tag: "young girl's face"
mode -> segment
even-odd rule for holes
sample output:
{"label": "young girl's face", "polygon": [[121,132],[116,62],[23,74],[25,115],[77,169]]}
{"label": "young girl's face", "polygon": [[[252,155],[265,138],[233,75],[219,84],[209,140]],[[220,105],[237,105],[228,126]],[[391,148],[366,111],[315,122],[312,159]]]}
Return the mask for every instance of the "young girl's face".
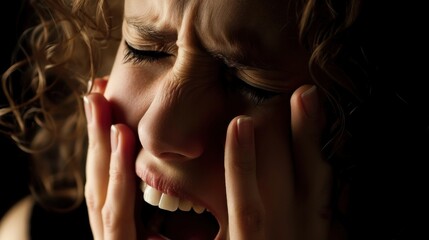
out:
{"label": "young girl's face", "polygon": [[[280,238],[286,224],[284,218],[291,210],[284,206],[290,199],[292,167],[290,145],[290,107],[289,102],[291,94],[298,86],[309,81],[306,53],[298,43],[294,6],[286,0],[247,1],[209,0],[180,1],[172,0],[125,0],[122,39],[105,93],[112,105],[115,123],[124,123],[134,129],[140,146],[136,157],[135,170],[139,178],[148,185],[166,194],[190,201],[196,209],[200,206],[207,209],[211,214],[184,214],[179,210],[162,220],[156,219],[164,230],[172,235],[189,231],[200,234],[207,230],[220,236],[226,234],[228,217],[226,197],[224,167],[224,149],[227,124],[237,115],[245,114],[253,117],[255,128],[258,186],[266,211],[266,225],[270,234]],[[220,227],[212,231],[204,215],[214,215]]]}

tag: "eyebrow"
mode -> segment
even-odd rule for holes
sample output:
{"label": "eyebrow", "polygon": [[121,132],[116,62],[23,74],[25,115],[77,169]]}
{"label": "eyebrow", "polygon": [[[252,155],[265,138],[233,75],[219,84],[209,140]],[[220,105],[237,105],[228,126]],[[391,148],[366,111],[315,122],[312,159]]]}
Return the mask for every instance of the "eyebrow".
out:
{"label": "eyebrow", "polygon": [[218,48],[218,46],[204,46],[205,50],[212,56],[217,59],[221,60],[229,67],[239,69],[270,69],[260,58],[255,58],[255,52],[249,51],[249,49],[253,48],[260,45],[260,44],[255,37],[251,38],[250,37],[246,38],[236,35],[233,43],[236,46],[230,47]]}
{"label": "eyebrow", "polygon": [[167,30],[163,30],[157,29],[154,27],[146,24],[142,24],[143,21],[136,17],[125,17],[126,22],[132,29],[136,30],[136,31],[139,36],[140,37],[149,41],[168,43],[176,42],[177,38],[177,33],[172,31]]}
{"label": "eyebrow", "polygon": [[220,60],[225,63],[228,67],[240,69],[244,69],[252,67],[244,63],[244,61],[242,61],[243,58],[237,55],[235,56],[228,56],[225,54],[218,51],[212,51],[208,50],[209,54],[215,58]]}

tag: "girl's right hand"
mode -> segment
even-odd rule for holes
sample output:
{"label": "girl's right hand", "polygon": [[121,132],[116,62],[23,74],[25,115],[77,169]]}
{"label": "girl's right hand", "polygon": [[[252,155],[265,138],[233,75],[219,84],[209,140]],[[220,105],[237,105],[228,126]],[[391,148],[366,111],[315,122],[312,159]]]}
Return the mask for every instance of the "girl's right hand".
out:
{"label": "girl's right hand", "polygon": [[94,239],[98,240],[111,239],[125,239],[130,240],[137,239],[136,229],[135,225],[134,210],[136,191],[136,176],[134,168],[135,156],[135,137],[130,128],[123,124],[117,124],[112,126],[110,104],[103,95],[106,84],[106,79],[95,79],[92,91],[84,98],[87,121],[89,142],[86,166],[86,174],[85,195],[91,228]]}

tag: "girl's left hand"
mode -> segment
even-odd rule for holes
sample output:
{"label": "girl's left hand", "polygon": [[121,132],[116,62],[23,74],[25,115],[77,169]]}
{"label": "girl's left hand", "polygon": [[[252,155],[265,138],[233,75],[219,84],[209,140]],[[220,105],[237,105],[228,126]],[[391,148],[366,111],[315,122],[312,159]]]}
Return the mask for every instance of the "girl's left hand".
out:
{"label": "girl's left hand", "polygon": [[[284,221],[290,223],[292,226],[284,226],[284,231],[282,239],[299,240],[322,240],[327,239],[330,231],[330,207],[331,169],[328,163],[324,160],[321,142],[325,119],[318,97],[316,86],[303,85],[295,91],[291,98],[291,135],[292,158],[294,173],[289,177],[289,181],[294,184],[295,191],[288,193],[291,201],[283,204],[285,208],[295,210],[290,216],[284,216]],[[266,224],[265,211],[258,188],[254,134],[252,118],[244,116],[239,116],[232,120],[228,127],[225,151],[225,177],[229,225],[228,229],[229,239],[238,240],[238,239],[255,240],[270,239]]]}

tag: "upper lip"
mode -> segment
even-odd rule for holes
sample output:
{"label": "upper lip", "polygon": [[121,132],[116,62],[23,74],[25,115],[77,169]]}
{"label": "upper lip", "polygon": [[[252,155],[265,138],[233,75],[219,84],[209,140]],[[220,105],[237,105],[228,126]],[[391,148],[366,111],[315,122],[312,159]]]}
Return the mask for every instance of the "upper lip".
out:
{"label": "upper lip", "polygon": [[142,170],[141,168],[136,167],[136,172],[140,179],[148,185],[157,190],[163,193],[177,197],[181,199],[185,199],[193,203],[193,204],[197,204],[205,208],[211,212],[216,218],[216,210],[209,204],[194,194],[191,193],[184,188],[185,187],[178,182],[180,181],[173,181],[169,178],[153,171],[150,171],[146,169]]}

